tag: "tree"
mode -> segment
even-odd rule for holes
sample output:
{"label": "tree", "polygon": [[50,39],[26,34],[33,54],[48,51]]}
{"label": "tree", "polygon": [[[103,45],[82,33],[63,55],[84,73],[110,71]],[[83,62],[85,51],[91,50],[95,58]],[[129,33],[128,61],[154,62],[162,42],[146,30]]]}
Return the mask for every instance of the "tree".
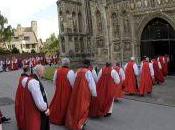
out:
{"label": "tree", "polygon": [[14,36],[14,31],[11,26],[12,25],[7,25],[9,26],[5,27],[8,22],[7,18],[5,17],[1,14],[0,15],[0,42],[5,44],[5,42],[10,43],[12,39],[13,34]]}
{"label": "tree", "polygon": [[11,50],[12,55],[13,54],[19,54],[20,53],[18,49],[15,47]]}
{"label": "tree", "polygon": [[46,43],[42,51],[44,53],[47,55],[54,55],[58,54],[59,50],[59,37],[56,37],[54,33],[52,34],[51,35],[46,41]]}
{"label": "tree", "polygon": [[37,52],[33,49],[32,48],[31,53],[35,54],[33,53],[35,53]]}

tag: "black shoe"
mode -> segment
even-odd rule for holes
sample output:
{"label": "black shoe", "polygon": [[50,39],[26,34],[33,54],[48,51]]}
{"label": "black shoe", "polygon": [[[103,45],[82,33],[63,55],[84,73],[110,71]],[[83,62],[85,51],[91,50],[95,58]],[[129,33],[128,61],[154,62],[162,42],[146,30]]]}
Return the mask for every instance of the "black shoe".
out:
{"label": "black shoe", "polygon": [[82,130],[86,130],[85,127],[86,127],[86,123],[85,123],[82,128]]}
{"label": "black shoe", "polygon": [[2,122],[3,123],[7,122],[11,120],[11,118],[10,118],[3,117],[1,118]]}
{"label": "black shoe", "polygon": [[103,117],[110,117],[112,114],[113,113],[108,113]]}

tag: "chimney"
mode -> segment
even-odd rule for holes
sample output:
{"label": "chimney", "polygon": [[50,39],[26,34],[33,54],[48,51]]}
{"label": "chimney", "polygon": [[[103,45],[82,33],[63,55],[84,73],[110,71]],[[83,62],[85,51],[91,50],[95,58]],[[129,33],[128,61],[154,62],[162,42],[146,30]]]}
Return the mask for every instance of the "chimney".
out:
{"label": "chimney", "polygon": [[37,21],[32,21],[31,24],[32,31],[34,32],[37,37]]}

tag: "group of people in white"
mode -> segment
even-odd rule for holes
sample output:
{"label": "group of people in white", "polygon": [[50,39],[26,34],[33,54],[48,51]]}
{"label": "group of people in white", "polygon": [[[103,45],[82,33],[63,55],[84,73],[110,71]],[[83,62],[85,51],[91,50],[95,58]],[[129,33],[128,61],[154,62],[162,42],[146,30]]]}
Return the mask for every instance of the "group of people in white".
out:
{"label": "group of people in white", "polygon": [[107,62],[105,66],[101,68],[98,74],[97,73],[90,62],[90,60],[84,60],[81,68],[75,72],[69,68],[70,62],[69,58],[63,58],[61,62],[62,66],[57,68],[53,77],[53,85],[55,88],[55,93],[53,98],[50,104],[48,104],[46,93],[43,86],[41,82],[41,77],[43,77],[45,69],[41,64],[35,66],[32,74],[31,75],[27,66],[24,67],[24,72],[19,79],[19,83],[16,95],[15,108],[17,123],[18,128],[22,130],[49,130],[50,126],[49,122],[58,125],[63,125],[71,130],[80,130],[85,129],[86,123],[89,117],[107,117],[111,116],[113,108],[113,104],[115,100],[119,100],[124,97],[125,94],[130,95],[137,95],[144,96],[147,94],[151,94],[154,83],[155,84],[164,82],[164,77],[166,77],[168,73],[168,69],[169,57],[167,56],[154,57],[151,61],[148,57],[144,57],[139,68],[135,61],[134,57],[122,68],[119,63],[112,65],[111,62]]}

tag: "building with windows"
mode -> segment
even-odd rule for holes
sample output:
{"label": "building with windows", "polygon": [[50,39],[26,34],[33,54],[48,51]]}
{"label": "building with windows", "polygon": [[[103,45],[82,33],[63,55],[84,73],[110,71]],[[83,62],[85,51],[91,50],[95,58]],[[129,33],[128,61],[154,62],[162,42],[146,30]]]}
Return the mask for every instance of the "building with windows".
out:
{"label": "building with windows", "polygon": [[40,52],[40,51],[43,46],[42,40],[40,39],[38,39],[37,34],[37,23],[36,21],[32,21],[31,23],[31,27],[22,27],[21,25],[17,25],[17,28],[15,29],[14,36],[12,40],[8,45],[7,43],[7,48],[11,50],[12,49],[15,47],[20,51],[20,53],[24,52],[28,52],[29,54],[33,49],[36,52]]}
{"label": "building with windows", "polygon": [[68,55],[70,51],[74,51],[75,54],[90,54],[96,62],[105,62],[106,60],[110,60],[114,62],[127,62],[131,56],[135,56],[138,62],[141,58],[141,57],[145,55],[152,58],[156,55],[162,55],[167,54],[170,56],[171,64],[171,71],[174,71],[175,61],[175,0],[58,0],[57,3],[59,24],[61,40],[61,55]]}

